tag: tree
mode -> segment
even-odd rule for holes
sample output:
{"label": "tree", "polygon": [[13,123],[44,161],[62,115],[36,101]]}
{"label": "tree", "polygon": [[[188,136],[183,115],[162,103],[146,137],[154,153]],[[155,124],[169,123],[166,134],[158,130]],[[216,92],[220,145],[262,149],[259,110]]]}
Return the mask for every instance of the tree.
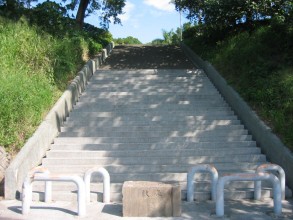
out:
{"label": "tree", "polygon": [[114,39],[114,42],[117,44],[128,44],[126,45],[133,44],[142,44],[138,39],[131,36],[129,36],[125,38],[120,38]]}
{"label": "tree", "polygon": [[100,20],[101,18],[101,25],[107,28],[110,22],[111,17],[113,20],[114,24],[118,23],[122,23],[118,16],[120,14],[122,14],[122,10],[125,5],[125,0],[72,0],[72,2],[67,6],[72,9],[72,10],[76,8],[78,3],[79,3],[76,17],[76,22],[79,28],[82,28],[84,23],[84,18],[88,15],[92,13],[95,13],[95,11],[101,11]]}
{"label": "tree", "polygon": [[283,17],[285,20],[292,12],[293,5],[292,0],[259,0],[255,1],[249,0],[195,0],[191,1],[187,0],[175,0],[175,3],[177,10],[182,10],[187,14],[187,18],[193,21],[198,24],[203,24],[207,25],[211,27],[223,28],[230,27],[234,27],[241,23],[245,23],[250,24],[257,20],[271,19],[277,17]]}
{"label": "tree", "polygon": [[[87,15],[94,13],[99,12],[100,23],[103,27],[107,29],[109,24],[112,18],[115,24],[121,22],[118,16],[124,12],[122,10],[125,5],[125,0],[70,0],[68,5],[64,3],[66,8],[69,11],[73,11],[77,9],[76,20],[77,27],[82,28],[84,24],[84,20]],[[36,2],[39,0],[0,0],[0,5],[5,5],[7,10],[11,12],[15,12],[17,8],[24,6],[29,9],[31,2]],[[52,0],[50,1],[48,0],[45,2],[52,5],[55,4],[61,5],[60,1],[56,1]],[[66,2],[66,0],[61,1]]]}

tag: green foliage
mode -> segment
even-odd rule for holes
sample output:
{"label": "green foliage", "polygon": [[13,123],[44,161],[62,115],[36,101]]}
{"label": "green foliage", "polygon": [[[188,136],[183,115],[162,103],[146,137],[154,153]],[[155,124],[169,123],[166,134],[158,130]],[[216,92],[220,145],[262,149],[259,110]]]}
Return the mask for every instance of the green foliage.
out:
{"label": "green foliage", "polygon": [[156,39],[151,42],[152,45],[178,45],[180,43],[181,37],[181,32],[180,28],[177,28],[176,33],[172,28],[170,31],[162,30],[163,39]]}
{"label": "green foliage", "polygon": [[206,0],[208,1],[196,0],[192,1],[186,0],[175,0],[176,7],[178,10],[182,10],[186,13],[188,18],[194,21],[198,24],[204,24],[211,29],[217,30],[221,30],[229,28],[233,28],[232,29],[240,23],[245,23],[249,27],[256,21],[268,19],[272,19],[271,18],[284,21],[288,19],[292,13],[293,5],[292,0],[271,0],[253,1],[247,0],[243,1],[235,0]]}
{"label": "green foliage", "polygon": [[35,30],[30,28],[25,22],[12,23],[7,20],[0,17],[0,67],[1,65],[0,79],[0,145],[7,147],[11,145],[13,151],[20,146],[23,142],[32,132],[32,127],[37,125],[42,118],[43,111],[44,113],[52,103],[53,99],[53,74],[52,61],[50,58],[53,54],[54,41],[48,36],[39,36]]}
{"label": "green foliage", "polygon": [[125,38],[120,38],[114,39],[115,44],[120,44],[124,45],[122,44],[130,45],[139,44],[143,44],[139,41],[140,40],[131,36],[129,36]]}
{"label": "green foliage", "polygon": [[[229,37],[222,41],[215,44],[199,43],[206,36],[202,35],[197,38],[188,39],[189,44],[193,47],[195,51],[206,59],[210,60],[227,80],[274,130],[281,138],[288,147],[293,151],[293,138],[292,134],[293,128],[293,70],[292,66],[293,54],[293,32],[292,25],[278,22],[274,22],[273,24],[257,28],[255,31],[251,32],[246,31]],[[189,32],[187,35],[195,36]]]}
{"label": "green foliage", "polygon": [[[26,19],[22,17],[16,22],[0,16],[0,87],[0,146],[3,146],[11,152],[17,152],[29,136],[32,134],[50,108],[67,86],[69,81],[73,79],[77,71],[84,62],[88,60],[90,55],[94,55],[103,48],[100,43],[89,37],[89,33],[74,32],[76,34],[67,33],[61,38],[58,34],[54,35],[49,34],[50,30],[48,27],[44,33],[44,27],[32,27]],[[60,29],[65,31],[64,27],[60,26]],[[102,39],[101,37],[95,37],[95,39]],[[103,39],[106,43],[109,39]],[[111,35],[105,34],[106,38]],[[92,30],[97,31],[97,29]]]}

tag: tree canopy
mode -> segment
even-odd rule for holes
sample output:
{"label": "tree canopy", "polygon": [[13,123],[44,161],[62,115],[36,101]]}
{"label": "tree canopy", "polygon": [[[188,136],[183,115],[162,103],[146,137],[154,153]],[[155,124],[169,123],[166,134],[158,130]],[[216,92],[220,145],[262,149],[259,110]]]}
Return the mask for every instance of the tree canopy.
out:
{"label": "tree canopy", "polygon": [[136,38],[131,36],[129,36],[125,38],[120,38],[114,39],[114,42],[117,44],[129,44],[127,45],[136,44],[143,44],[139,41],[140,40]]}
{"label": "tree canopy", "polygon": [[[75,18],[77,26],[81,29],[83,28],[84,22],[85,17],[91,14],[97,14],[100,19],[100,25],[105,28],[108,28],[110,22],[117,23],[121,23],[121,22],[118,16],[123,13],[123,9],[126,0],[70,0],[69,2],[65,0],[62,1],[62,5],[59,1],[48,0],[41,4],[47,3],[47,6],[50,5],[55,8],[57,4],[58,5],[67,11],[63,12],[69,14],[77,11]],[[4,6],[10,12],[14,13],[20,8],[30,8],[32,2],[38,2],[38,0],[0,0],[0,5]]]}
{"label": "tree canopy", "polygon": [[291,15],[292,11],[293,4],[291,0],[255,0],[257,1],[249,0],[195,0],[191,1],[187,0],[175,0],[175,3],[177,10],[181,10],[186,13],[188,19],[193,21],[198,24],[203,24],[203,23],[212,27],[227,27],[236,26],[237,24],[244,23],[250,24],[254,21],[260,20],[271,19],[285,20]]}

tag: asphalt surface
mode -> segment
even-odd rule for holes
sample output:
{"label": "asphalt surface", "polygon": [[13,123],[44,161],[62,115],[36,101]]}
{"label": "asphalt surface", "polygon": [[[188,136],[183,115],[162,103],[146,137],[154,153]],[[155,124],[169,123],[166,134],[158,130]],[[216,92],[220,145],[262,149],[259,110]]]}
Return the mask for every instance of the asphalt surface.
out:
{"label": "asphalt surface", "polygon": [[106,60],[105,64],[103,65],[101,69],[194,69],[195,67],[191,61],[187,58],[179,46],[147,46],[143,45],[133,46],[121,46],[117,45],[114,49],[111,54]]}

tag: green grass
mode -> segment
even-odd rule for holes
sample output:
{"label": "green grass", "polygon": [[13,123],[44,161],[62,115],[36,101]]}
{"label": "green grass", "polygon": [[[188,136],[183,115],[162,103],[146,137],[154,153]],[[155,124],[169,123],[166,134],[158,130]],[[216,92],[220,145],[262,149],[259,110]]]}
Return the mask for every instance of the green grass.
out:
{"label": "green grass", "polygon": [[213,63],[213,64],[225,78],[240,94],[281,139],[287,147],[293,151],[293,67],[292,63],[293,59],[293,29],[288,25],[273,25],[261,27],[251,33],[247,32],[243,32],[217,43],[214,47],[207,45],[201,45],[194,41],[189,41],[195,51],[199,54]]}
{"label": "green grass", "polygon": [[0,86],[0,146],[4,146],[10,153],[15,153],[21,148],[26,140],[30,137],[45,115],[67,86],[71,79],[73,79],[77,71],[89,57],[91,52],[93,54],[102,48],[97,43],[88,41],[81,36],[58,38],[43,32],[36,27],[30,26],[23,18],[16,22],[0,17]]}

